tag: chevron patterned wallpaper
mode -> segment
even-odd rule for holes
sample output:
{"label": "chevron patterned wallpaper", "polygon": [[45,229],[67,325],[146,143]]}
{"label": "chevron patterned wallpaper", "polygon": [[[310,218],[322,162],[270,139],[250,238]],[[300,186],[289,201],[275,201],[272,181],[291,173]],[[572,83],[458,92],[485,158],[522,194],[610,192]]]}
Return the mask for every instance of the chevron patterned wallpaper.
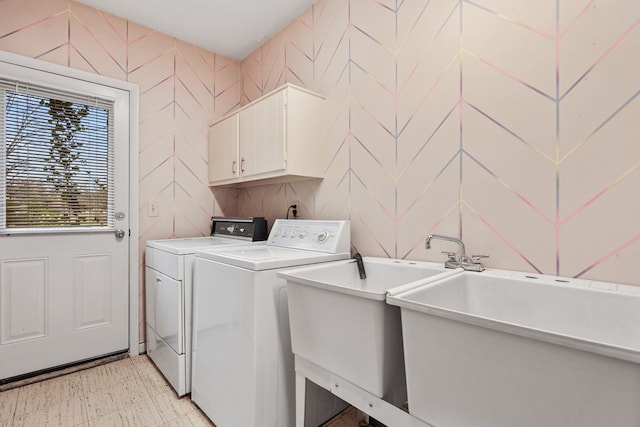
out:
{"label": "chevron patterned wallpaper", "polygon": [[[221,56],[68,0],[0,0],[0,49],[140,84],[140,254],[147,239],[206,235],[210,214],[263,215],[270,220],[285,216],[289,201],[301,200],[300,215],[305,218],[351,218],[353,247],[365,255],[443,261],[440,251],[453,249],[444,243],[427,252],[422,245],[427,234],[434,232],[463,237],[471,253],[489,254],[488,266],[640,285],[637,262],[640,257],[640,99],[640,1],[629,0],[321,0],[240,64]],[[207,123],[285,83],[294,83],[326,95],[323,143],[330,147],[324,180],[254,187],[242,190],[208,188],[206,181]],[[146,214],[150,200],[159,203],[160,217],[150,219]]]}
{"label": "chevron patterned wallpaper", "polygon": [[640,232],[640,61],[640,2],[633,0],[476,0],[321,0],[242,63],[245,103],[285,82],[302,85],[327,96],[325,143],[332,147],[324,181],[276,185],[244,189],[240,197],[240,211],[275,218],[284,216],[289,201],[300,200],[305,218],[351,218],[353,247],[367,255],[416,259],[443,260],[440,250],[454,249],[444,244],[427,252],[422,244],[427,233],[462,236],[472,254],[489,254],[488,266],[550,274],[639,284]]}

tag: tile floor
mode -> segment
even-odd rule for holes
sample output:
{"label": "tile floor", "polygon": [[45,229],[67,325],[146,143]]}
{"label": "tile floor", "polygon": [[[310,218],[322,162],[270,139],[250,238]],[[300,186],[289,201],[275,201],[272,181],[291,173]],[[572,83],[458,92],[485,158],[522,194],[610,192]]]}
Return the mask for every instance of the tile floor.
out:
{"label": "tile floor", "polygon": [[[0,427],[19,427],[79,426],[83,427],[122,426],[196,426],[209,427],[214,426],[188,397],[179,398],[146,355],[124,359],[59,377],[9,390],[0,393]],[[358,427],[356,410],[350,408],[322,427]]]}

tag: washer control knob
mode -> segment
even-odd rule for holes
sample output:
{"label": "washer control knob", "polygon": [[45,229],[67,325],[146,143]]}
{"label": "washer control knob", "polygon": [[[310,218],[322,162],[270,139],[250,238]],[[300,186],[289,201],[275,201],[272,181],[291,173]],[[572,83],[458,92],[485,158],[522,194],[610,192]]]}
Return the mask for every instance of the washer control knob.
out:
{"label": "washer control knob", "polygon": [[298,236],[300,239],[304,239],[306,236],[304,232],[300,232]]}
{"label": "washer control knob", "polygon": [[325,242],[328,238],[329,236],[329,232],[327,231],[323,231],[317,235],[317,241],[321,243]]}

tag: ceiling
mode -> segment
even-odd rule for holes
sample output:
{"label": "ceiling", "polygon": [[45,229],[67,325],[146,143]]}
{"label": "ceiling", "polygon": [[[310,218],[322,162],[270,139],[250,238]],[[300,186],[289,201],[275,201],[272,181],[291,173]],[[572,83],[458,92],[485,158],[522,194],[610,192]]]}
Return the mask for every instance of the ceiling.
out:
{"label": "ceiling", "polygon": [[142,25],[236,60],[242,60],[308,8],[315,0],[152,0],[76,0],[79,2]]}

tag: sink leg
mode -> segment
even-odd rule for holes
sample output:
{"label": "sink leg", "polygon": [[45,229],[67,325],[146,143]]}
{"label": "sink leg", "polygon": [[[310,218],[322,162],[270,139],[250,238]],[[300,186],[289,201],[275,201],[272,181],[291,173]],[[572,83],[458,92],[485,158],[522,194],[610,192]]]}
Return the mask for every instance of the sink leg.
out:
{"label": "sink leg", "polygon": [[306,382],[306,377],[302,374],[300,372],[296,372],[295,396],[295,406],[296,404],[295,413],[296,427],[304,427],[305,417],[305,404]]}

